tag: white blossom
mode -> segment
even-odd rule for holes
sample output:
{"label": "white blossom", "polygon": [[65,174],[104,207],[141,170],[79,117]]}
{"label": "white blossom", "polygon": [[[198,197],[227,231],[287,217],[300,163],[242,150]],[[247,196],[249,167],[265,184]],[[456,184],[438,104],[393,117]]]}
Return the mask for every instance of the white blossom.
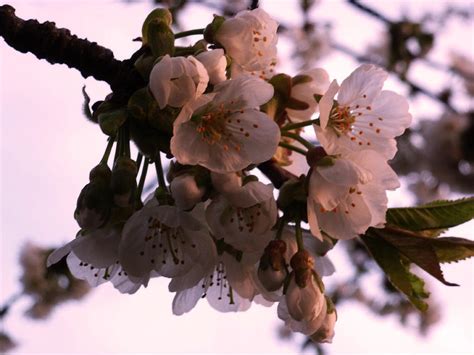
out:
{"label": "white blossom", "polygon": [[258,258],[257,254],[249,253],[242,253],[239,259],[234,255],[223,252],[217,258],[211,268],[202,274],[202,278],[192,287],[187,284],[184,286],[180,283],[173,280],[169,287],[171,292],[177,292],[173,301],[173,313],[177,315],[181,315],[190,311],[196,305],[200,298],[206,298],[212,307],[221,312],[234,312],[247,310],[251,305],[252,300],[258,292],[254,277],[254,266]]}
{"label": "white blossom", "polygon": [[215,172],[222,173],[235,172],[243,169],[249,165],[263,162],[271,158],[276,150],[280,137],[280,130],[276,123],[265,114],[256,108],[270,100],[273,95],[273,87],[264,81],[248,76],[243,76],[233,80],[229,80],[217,85],[214,93],[203,95],[184,107],[174,123],[173,136],[171,140],[171,151],[179,163],[193,165],[199,164]]}
{"label": "white blossom", "polygon": [[393,190],[400,186],[396,173],[390,168],[383,156],[372,150],[366,150],[347,154],[346,156],[334,158],[334,164],[330,166],[314,166],[309,182],[309,189],[307,202],[308,218],[312,234],[322,239],[320,228],[333,238],[340,239],[351,239],[364,232],[371,226],[378,227],[385,225],[385,215],[387,208],[387,201],[386,190]]}
{"label": "white blossom", "polygon": [[192,56],[186,57],[172,57],[165,55],[159,62],[155,64],[150,74],[149,87],[161,110],[168,105],[174,107],[182,107],[187,103],[203,94],[207,86],[209,79],[208,73],[202,63]]}
{"label": "white blossom", "polygon": [[209,84],[215,85],[221,82],[226,80],[226,73],[227,61],[223,49],[218,48],[218,49],[203,52],[198,54],[196,58],[203,64],[207,71],[209,76]]}
{"label": "white blossom", "polygon": [[224,48],[232,60],[232,78],[244,73],[249,73],[264,78],[268,78],[272,76],[276,62],[277,48],[277,22],[273,19],[263,10],[259,8],[251,11],[246,10],[239,12],[236,16],[225,21],[218,30],[215,36],[217,40]]}
{"label": "white blossom", "polygon": [[212,201],[208,206],[206,210],[206,219],[214,235],[218,238],[223,238],[225,242],[242,251],[256,251],[261,253],[273,236],[271,229],[275,224],[277,217],[277,209],[276,202],[273,196],[273,187],[271,184],[267,185],[257,181],[253,181],[246,184],[239,189],[219,196]]}
{"label": "white blossom", "polygon": [[121,293],[133,293],[137,291],[141,285],[146,285],[150,275],[140,278],[130,277],[123,269],[119,262],[118,249],[121,237],[119,228],[111,227],[107,227],[102,229],[97,229],[90,233],[78,236],[73,240],[62,247],[57,249],[48,257],[47,266],[53,265],[67,255],[67,264],[72,275],[77,278],[82,280],[86,280],[90,286],[97,286],[105,282],[110,281]]}
{"label": "white blossom", "polygon": [[335,334],[334,328],[337,320],[337,313],[334,308],[329,311],[329,306],[326,313],[322,323],[318,330],[310,336],[310,339],[316,342],[321,343],[332,343],[332,340]]}
{"label": "white blossom", "polygon": [[119,248],[119,259],[125,271],[130,275],[137,278],[144,278],[153,271],[159,275],[172,278],[186,274],[197,264],[205,260],[211,252],[209,245],[212,241],[209,235],[207,227],[195,217],[200,206],[196,206],[192,212],[186,212],[175,206],[161,205],[153,197],[143,208],[132,215],[123,228],[122,237]]}
{"label": "white blossom", "polygon": [[[408,111],[408,103],[405,98],[391,91],[382,90],[383,84],[387,77],[387,73],[382,69],[370,64],[364,64],[358,68],[347,78],[343,81],[340,88],[335,79],[319,102],[320,116],[320,125],[315,127],[317,138],[328,154],[335,154],[359,150],[372,149],[377,151],[387,159],[392,159],[397,151],[394,137],[401,135],[411,122],[411,116]],[[337,102],[333,101],[337,92]]]}

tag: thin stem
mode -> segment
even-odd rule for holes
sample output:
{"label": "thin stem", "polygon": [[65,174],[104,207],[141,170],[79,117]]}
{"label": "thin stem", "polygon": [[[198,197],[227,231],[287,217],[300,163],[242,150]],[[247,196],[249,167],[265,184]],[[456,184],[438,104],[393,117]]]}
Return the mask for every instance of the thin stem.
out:
{"label": "thin stem", "polygon": [[284,217],[281,217],[278,222],[278,227],[276,237],[276,238],[274,239],[279,240],[281,239],[283,230],[286,224],[286,221]]}
{"label": "thin stem", "polygon": [[301,225],[301,221],[299,219],[296,221],[295,228],[295,233],[297,245],[298,247],[298,251],[300,251],[304,250],[303,236],[302,233]]}
{"label": "thin stem", "polygon": [[109,137],[108,140],[107,146],[103,156],[100,162],[100,163],[105,164],[107,164],[112,148],[115,141],[115,137]]}
{"label": "thin stem", "polygon": [[0,307],[0,320],[1,320],[5,317],[9,310],[12,305],[21,298],[24,294],[23,292],[19,292],[15,294],[14,294],[8,298],[8,299],[3,306]]}
{"label": "thin stem", "polygon": [[160,187],[166,191],[166,184],[164,176],[163,169],[162,165],[160,152],[157,152],[155,161],[155,165],[158,181],[159,187]]}
{"label": "thin stem", "polygon": [[280,142],[279,145],[279,146],[287,149],[290,150],[294,151],[303,155],[306,156],[306,151],[300,148],[294,146],[290,144],[284,142]]}
{"label": "thin stem", "polygon": [[292,130],[308,126],[315,124],[319,125],[319,118],[311,120],[295,123],[289,124],[281,128],[281,132]]}
{"label": "thin stem", "polygon": [[188,36],[196,35],[200,35],[204,34],[205,29],[203,28],[199,29],[197,29],[185,31],[177,33],[174,35],[175,39],[176,39]]}
{"label": "thin stem", "polygon": [[392,24],[392,21],[390,20],[385,16],[371,8],[363,4],[356,0],[348,0],[348,3],[352,5],[362,11],[383,22],[387,24]]}
{"label": "thin stem", "polygon": [[139,168],[143,159],[143,154],[142,154],[139,152],[138,152],[136,160],[135,159],[137,167]]}
{"label": "thin stem", "polygon": [[149,162],[149,158],[145,158],[143,165],[141,174],[137,190],[137,197],[141,202],[141,196],[146,178]]}
{"label": "thin stem", "polygon": [[281,132],[282,136],[294,139],[295,140],[302,144],[303,146],[309,149],[310,149],[314,148],[313,144],[312,144],[305,139],[299,135],[294,133],[286,132]]}
{"label": "thin stem", "polygon": [[131,153],[130,148],[130,131],[128,121],[124,123],[122,127],[123,129],[123,137],[124,143],[123,150],[123,155],[130,157]]}

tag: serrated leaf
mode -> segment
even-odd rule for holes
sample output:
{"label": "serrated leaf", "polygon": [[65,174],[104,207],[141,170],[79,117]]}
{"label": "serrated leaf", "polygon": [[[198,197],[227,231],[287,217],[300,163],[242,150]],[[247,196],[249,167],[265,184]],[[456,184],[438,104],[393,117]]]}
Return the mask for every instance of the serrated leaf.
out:
{"label": "serrated leaf", "polygon": [[445,285],[452,286],[458,286],[457,284],[451,283],[445,280],[440,265],[440,261],[434,247],[432,242],[438,240],[420,236],[409,231],[390,227],[386,227],[385,229],[379,229],[371,228],[365,233],[375,238],[383,239],[395,248],[399,253],[401,255],[427,272]]}
{"label": "serrated leaf", "polygon": [[383,239],[376,236],[371,236],[367,234],[361,237],[369,251],[377,263],[382,269],[393,286],[406,295],[412,304],[421,311],[427,311],[428,305],[424,300],[428,298],[429,294],[424,288],[425,283],[421,278],[410,272],[409,267],[403,262],[400,254],[396,248]]}
{"label": "serrated leaf", "polygon": [[474,241],[468,240],[463,238],[451,237],[444,237],[431,240],[429,241],[433,247],[440,263],[445,263],[455,262],[467,259],[474,256]]}
{"label": "serrated leaf", "polygon": [[413,231],[422,231],[425,236],[437,237],[446,229],[466,222],[474,218],[474,197],[452,201],[438,201],[428,204],[422,206],[406,208],[390,208],[387,212],[387,223],[396,226]]}

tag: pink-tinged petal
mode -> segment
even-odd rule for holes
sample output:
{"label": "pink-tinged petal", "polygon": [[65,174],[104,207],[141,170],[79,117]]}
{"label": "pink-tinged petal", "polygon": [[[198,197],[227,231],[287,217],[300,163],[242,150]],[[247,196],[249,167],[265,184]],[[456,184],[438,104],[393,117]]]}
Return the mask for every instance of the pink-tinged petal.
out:
{"label": "pink-tinged petal", "polygon": [[386,221],[386,215],[388,199],[385,190],[379,185],[374,183],[370,183],[359,187],[365,202],[369,209],[371,214],[371,219],[370,226],[383,226]]}
{"label": "pink-tinged petal", "polygon": [[357,105],[364,106],[371,104],[376,96],[381,92],[384,82],[387,79],[388,75],[383,69],[371,64],[363,64],[350,74],[351,75],[342,82],[338,95],[338,105],[345,106]]}
{"label": "pink-tinged petal", "polygon": [[346,200],[338,205],[337,209],[327,212],[316,211],[321,229],[333,238],[346,240],[354,238],[366,231],[370,225],[372,219],[371,212],[361,195],[352,192]]}
{"label": "pink-tinged petal", "polygon": [[180,112],[174,123],[173,135],[177,135],[176,134],[177,127],[183,123],[189,121],[192,117],[194,112],[198,110],[206,105],[213,100],[215,94],[215,93],[202,95],[193,100],[184,106],[183,107]]}
{"label": "pink-tinged petal", "polygon": [[264,184],[258,181],[253,181],[246,184],[236,191],[232,191],[226,194],[226,198],[232,205],[243,208],[247,208],[266,201],[273,198],[273,184]]}
{"label": "pink-tinged petal", "polygon": [[224,103],[235,102],[241,104],[235,109],[247,109],[249,108],[254,109],[268,102],[273,97],[274,91],[273,86],[265,81],[250,75],[242,75],[235,79],[226,81],[216,85],[215,90],[217,93],[215,99],[217,103]]}
{"label": "pink-tinged petal", "polygon": [[381,134],[386,137],[392,138],[403,134],[406,128],[410,126],[412,120],[412,116],[409,112],[409,106],[406,98],[394,92],[383,90],[375,99],[371,107],[372,108],[371,113],[373,116],[373,127],[377,126],[381,131],[377,134]]}
{"label": "pink-tinged petal", "polygon": [[211,172],[211,178],[212,184],[215,190],[222,194],[226,194],[240,189],[242,183],[242,179],[236,172],[220,174],[220,173]]}
{"label": "pink-tinged petal", "polygon": [[72,247],[72,251],[76,254],[78,258],[84,262],[91,264],[98,268],[104,268],[115,263],[118,259],[118,248],[120,240],[120,230],[113,228],[109,228],[105,229],[98,229],[84,236],[81,242]]}
{"label": "pink-tinged petal", "polygon": [[366,150],[364,151],[351,153],[346,157],[349,159],[355,164],[371,172],[373,177],[374,182],[384,189],[391,190],[396,189],[401,186],[397,175],[387,162],[384,156],[373,150]]}
{"label": "pink-tinged petal", "polygon": [[191,100],[195,98],[196,89],[195,82],[191,77],[183,75],[174,80],[170,84],[170,95],[168,101],[168,105],[176,108],[181,107]]}
{"label": "pink-tinged petal", "polygon": [[321,205],[325,210],[332,210],[349,194],[349,190],[351,186],[356,184],[343,185],[339,185],[332,183],[330,179],[325,178],[319,173],[318,169],[314,169],[310,177],[309,186],[309,193],[308,200],[312,200],[317,203]]}
{"label": "pink-tinged petal", "polygon": [[194,57],[190,56],[186,58],[195,66],[194,72],[195,70],[196,74],[193,76],[195,83],[196,86],[195,91],[195,97],[202,95],[205,91],[207,87],[209,80],[209,76],[207,71],[203,64],[198,60]]}
{"label": "pink-tinged petal", "polygon": [[194,287],[177,292],[173,300],[172,304],[172,308],[173,314],[177,315],[181,315],[188,312],[193,309],[205,291],[201,286],[201,284],[199,284]]}
{"label": "pink-tinged petal", "polygon": [[170,82],[172,75],[172,68],[171,59],[169,55],[165,55],[153,68],[150,74],[149,88],[158,104],[161,110],[167,105],[170,96],[171,88]]}
{"label": "pink-tinged petal", "polygon": [[319,208],[312,198],[308,198],[307,200],[308,222],[310,226],[311,234],[315,237],[322,241],[323,239],[320,229],[318,219],[317,220],[316,208]]}
{"label": "pink-tinged petal", "polygon": [[348,159],[340,158],[334,159],[334,165],[327,166],[316,167],[317,172],[325,179],[330,183],[342,186],[353,186],[360,183],[362,184],[366,183],[372,179],[373,177],[369,170],[365,169],[361,166],[355,164]]}
{"label": "pink-tinged petal", "polygon": [[[322,97],[319,103],[320,119],[319,117],[320,123],[319,125],[323,131],[326,129],[329,119],[330,113],[334,103],[334,98],[339,89],[339,86],[336,80],[333,80],[329,86],[326,92]],[[316,134],[317,136],[317,131]],[[318,138],[319,140],[319,135]]]}
{"label": "pink-tinged petal", "polygon": [[81,241],[84,237],[85,236],[78,236],[78,237],[61,247],[56,249],[48,256],[46,266],[49,267],[54,264],[58,262],[66,256],[72,251],[72,247],[74,246]]}
{"label": "pink-tinged petal", "polygon": [[207,71],[209,76],[209,82],[213,85],[215,85],[226,80],[226,73],[227,61],[223,49],[219,48],[218,49],[202,52],[195,57],[203,64]]}

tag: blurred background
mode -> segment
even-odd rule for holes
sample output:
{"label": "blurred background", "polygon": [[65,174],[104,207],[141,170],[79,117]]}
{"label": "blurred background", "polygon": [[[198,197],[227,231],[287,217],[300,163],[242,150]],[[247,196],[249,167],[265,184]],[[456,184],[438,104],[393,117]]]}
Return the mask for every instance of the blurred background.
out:
{"label": "blurred background", "polygon": [[[390,353],[474,353],[474,262],[470,260],[443,266],[446,279],[462,286],[448,288],[422,272],[431,293],[429,312],[421,316],[394,290],[360,244],[355,241],[338,244],[330,256],[338,272],[324,281],[337,305],[339,315],[333,344],[318,348],[306,343],[304,336],[291,335],[277,318],[275,306],[270,308],[254,305],[247,313],[219,314],[202,301],[191,313],[179,317],[171,315],[172,294],[167,291],[167,280],[157,279],[134,295],[121,295],[108,284],[92,290],[81,282],[73,280],[61,265],[45,279],[44,260],[50,248],[58,247],[74,237],[77,229],[73,214],[78,194],[87,181],[89,171],[100,159],[107,140],[98,127],[87,121],[81,112],[84,99],[81,90],[84,85],[93,102],[104,98],[110,91],[107,84],[84,78],[75,70],[41,61],[32,55],[17,52],[0,40],[1,189],[0,258],[0,353],[10,348],[12,353],[101,353],[105,352],[224,353]],[[340,82],[362,62],[374,62],[392,72],[385,87],[409,96],[414,125],[399,141],[399,152],[392,165],[402,177],[402,188],[389,196],[391,206],[408,206],[434,200],[472,195],[474,190],[474,1],[468,1],[313,1],[261,0],[258,5],[280,22],[278,71],[294,75],[303,69],[322,67]],[[248,0],[128,1],[10,0],[18,17],[57,22],[56,26],[70,29],[72,33],[110,48],[118,59],[126,59],[141,46],[133,38],[140,37],[142,21],[155,6],[172,6],[175,10],[176,31],[205,27],[212,19],[212,13],[231,15],[252,5]],[[449,231],[448,235],[473,239],[474,225],[472,221]],[[200,38],[191,36],[180,43],[187,45]],[[295,162],[293,170],[306,169]]]}

